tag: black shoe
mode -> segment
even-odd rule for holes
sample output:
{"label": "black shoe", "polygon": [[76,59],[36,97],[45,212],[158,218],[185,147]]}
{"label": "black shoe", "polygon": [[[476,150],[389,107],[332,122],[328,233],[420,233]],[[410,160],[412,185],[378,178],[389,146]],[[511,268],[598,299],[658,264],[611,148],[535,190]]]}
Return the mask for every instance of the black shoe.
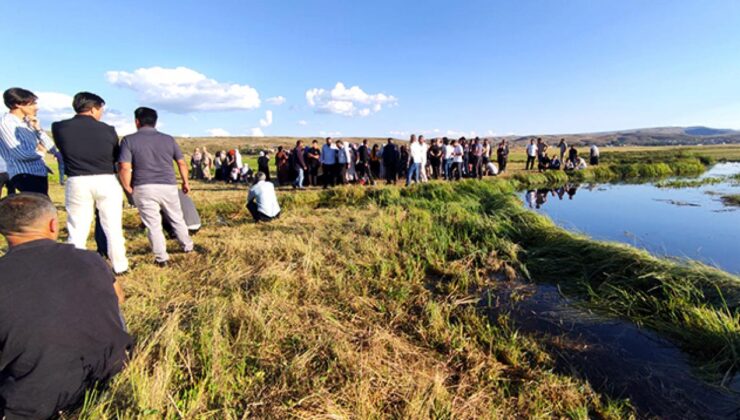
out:
{"label": "black shoe", "polygon": [[169,262],[168,260],[164,261],[156,261],[155,259],[155,265],[161,268],[165,268],[169,266]]}

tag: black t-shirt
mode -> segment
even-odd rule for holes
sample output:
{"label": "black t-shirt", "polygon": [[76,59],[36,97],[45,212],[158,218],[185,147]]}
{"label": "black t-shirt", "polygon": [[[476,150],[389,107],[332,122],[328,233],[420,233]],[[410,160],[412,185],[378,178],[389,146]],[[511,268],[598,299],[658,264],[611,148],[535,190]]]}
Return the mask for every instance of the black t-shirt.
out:
{"label": "black t-shirt", "polygon": [[55,144],[62,154],[65,166],[65,174],[68,176],[114,174],[119,152],[119,140],[114,128],[89,116],[83,115],[77,115],[70,119],[53,123],[51,128]]}
{"label": "black t-shirt", "polygon": [[131,340],[124,328],[113,286],[114,278],[111,271],[102,258],[93,252],[75,249],[72,245],[62,244],[49,240],[36,240],[10,249],[6,255],[0,258],[0,388],[0,414],[40,418],[46,418],[60,410],[73,407],[84,395],[85,389],[93,386],[95,382],[104,382],[122,369]]}

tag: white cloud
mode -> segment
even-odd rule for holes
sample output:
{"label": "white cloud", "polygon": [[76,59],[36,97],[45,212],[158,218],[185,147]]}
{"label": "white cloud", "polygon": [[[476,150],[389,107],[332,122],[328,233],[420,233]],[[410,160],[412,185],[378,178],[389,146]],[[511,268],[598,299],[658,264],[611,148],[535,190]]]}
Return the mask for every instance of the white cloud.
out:
{"label": "white cloud", "polygon": [[264,137],[265,135],[263,131],[260,127],[254,127],[256,128],[251,128],[251,132],[250,135],[254,137]]}
{"label": "white cloud", "polygon": [[227,137],[231,135],[228,131],[222,128],[214,128],[207,130],[208,134],[213,137]]}
{"label": "white cloud", "polygon": [[304,126],[308,125],[308,122],[305,120],[300,120],[296,123],[299,125]]}
{"label": "white cloud", "polygon": [[462,137],[469,137],[467,138],[479,136],[478,135],[476,131],[464,132],[466,131],[448,130],[446,132],[446,136],[449,137],[453,138]]}
{"label": "white cloud", "polygon": [[409,136],[409,133],[405,131],[401,131],[391,130],[393,131],[389,131],[389,134],[393,136],[400,137],[404,137]]}
{"label": "white cloud", "polygon": [[[114,109],[106,109],[101,120],[115,127],[117,134],[121,136],[131,134],[137,131],[133,114],[127,117],[121,112]],[[162,125],[159,121],[157,126],[161,127]]]}
{"label": "white cloud", "polygon": [[339,131],[320,131],[319,134],[320,136],[325,137],[331,137],[340,136],[343,134]]}
{"label": "white cloud", "polygon": [[138,101],[145,105],[176,113],[185,113],[199,111],[246,110],[258,108],[261,104],[257,90],[247,85],[219,82],[191,69],[184,67],[171,68],[152,67],[136,69],[132,72],[120,71],[106,71],[106,79],[113,85],[130,89],[136,93]]}
{"label": "white cloud", "polygon": [[[43,124],[49,125],[53,122],[70,118],[75,115],[72,105],[73,97],[67,94],[56,92],[38,92],[39,118]],[[134,121],[133,115],[127,117],[120,111],[106,107],[103,116],[102,121],[115,127],[117,134],[122,135],[132,134],[137,131]]]}
{"label": "white cloud", "polygon": [[271,97],[265,100],[269,104],[278,106],[283,104],[286,102],[286,98],[282,96],[277,96],[275,97]]}
{"label": "white cloud", "polygon": [[38,116],[42,123],[47,124],[57,121],[70,118],[75,114],[72,105],[73,97],[64,93],[52,92],[37,92],[39,111]]}
{"label": "white cloud", "polygon": [[273,122],[273,113],[271,110],[267,110],[265,114],[265,118],[260,120],[259,122],[261,127],[269,127]]}
{"label": "white cloud", "polygon": [[308,105],[318,113],[331,113],[350,117],[357,116],[365,117],[382,110],[383,106],[391,107],[397,105],[398,101],[395,97],[383,93],[371,94],[366,93],[358,86],[353,86],[348,89],[343,83],[338,82],[334,88],[330,90],[319,88],[308,89],[305,94]]}

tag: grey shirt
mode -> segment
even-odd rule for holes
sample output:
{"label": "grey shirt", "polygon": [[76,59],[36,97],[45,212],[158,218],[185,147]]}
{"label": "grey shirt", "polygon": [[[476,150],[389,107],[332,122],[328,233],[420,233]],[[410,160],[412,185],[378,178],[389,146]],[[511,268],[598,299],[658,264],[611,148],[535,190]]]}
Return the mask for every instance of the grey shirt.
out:
{"label": "grey shirt", "polygon": [[183,159],[183,154],[172,136],[158,132],[154,127],[142,127],[135,133],[124,137],[121,143],[119,162],[131,163],[133,171],[132,180],[132,186],[151,184],[177,184],[176,178],[172,162]]}

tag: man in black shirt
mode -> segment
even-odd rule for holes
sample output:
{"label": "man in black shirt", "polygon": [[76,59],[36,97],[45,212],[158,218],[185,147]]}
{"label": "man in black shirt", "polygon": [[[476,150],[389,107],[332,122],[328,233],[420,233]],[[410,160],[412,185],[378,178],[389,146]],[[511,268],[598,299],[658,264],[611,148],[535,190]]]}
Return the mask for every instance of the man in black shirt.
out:
{"label": "man in black shirt", "polygon": [[[65,205],[67,212],[67,228],[69,235],[68,242],[80,249],[85,249],[89,232],[95,209],[98,210],[100,226],[107,240],[106,254],[110,259],[116,273],[124,273],[128,268],[122,225],[123,191],[116,175],[116,164],[119,152],[119,140],[114,128],[100,121],[102,117],[105,103],[100,96],[86,91],[75,94],[73,105],[76,115],[70,119],[54,123],[51,127],[54,140],[64,159],[65,172],[68,178],[65,188]],[[100,232],[96,222],[96,234]]]}
{"label": "man in black shirt", "polygon": [[118,304],[122,294],[109,267],[96,253],[76,249],[71,245],[57,243],[59,228],[55,207],[45,195],[31,193],[22,193],[0,200],[0,232],[9,243],[9,251],[0,260],[0,397],[0,418],[48,418],[63,410],[71,410],[81,403],[87,389],[104,383],[123,368],[132,341],[124,328]]}

